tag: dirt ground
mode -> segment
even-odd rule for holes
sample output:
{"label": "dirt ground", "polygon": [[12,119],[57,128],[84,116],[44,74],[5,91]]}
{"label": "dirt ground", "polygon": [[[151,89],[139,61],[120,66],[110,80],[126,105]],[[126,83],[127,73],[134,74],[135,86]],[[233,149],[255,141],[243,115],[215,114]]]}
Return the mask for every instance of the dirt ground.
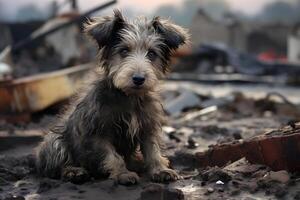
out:
{"label": "dirt ground", "polygon": [[[55,119],[54,115],[38,115],[31,124],[7,124],[0,121],[0,199],[11,200],[33,199],[60,200],[66,199],[137,200],[164,199],[168,200],[185,199],[191,200],[196,199],[241,199],[245,200],[266,199],[300,199],[300,172],[290,172],[283,170],[275,172],[268,166],[260,164],[252,164],[243,158],[220,167],[207,167],[199,165],[195,154],[213,148],[215,144],[225,144],[230,142],[247,140],[255,136],[260,135],[267,131],[277,129],[289,124],[293,127],[293,122],[300,121],[300,107],[298,102],[300,95],[296,88],[280,88],[264,86],[260,87],[220,85],[216,86],[190,83],[167,82],[162,93],[166,109],[169,115],[169,123],[163,127],[165,146],[164,153],[171,160],[172,166],[185,178],[174,183],[158,184],[151,182],[146,175],[140,174],[142,178],[138,185],[128,187],[117,185],[111,180],[94,180],[78,185],[68,182],[38,177],[35,172],[33,152],[35,147],[48,127]],[[186,90],[190,93],[182,95]]]}

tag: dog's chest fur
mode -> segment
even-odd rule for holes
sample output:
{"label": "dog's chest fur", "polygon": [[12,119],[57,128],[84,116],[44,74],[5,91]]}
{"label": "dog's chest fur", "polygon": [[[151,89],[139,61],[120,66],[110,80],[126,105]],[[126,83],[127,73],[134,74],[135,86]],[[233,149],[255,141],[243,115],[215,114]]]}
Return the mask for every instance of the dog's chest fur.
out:
{"label": "dog's chest fur", "polygon": [[150,96],[141,97],[137,97],[128,96],[119,90],[114,88],[103,88],[98,102],[102,103],[99,107],[100,118],[99,122],[100,132],[100,137],[104,136],[108,138],[112,142],[116,148],[118,152],[127,154],[135,150],[136,147],[141,140],[144,134],[151,134],[153,127],[156,123],[155,115],[153,113],[159,114],[160,112],[155,104],[154,99]]}

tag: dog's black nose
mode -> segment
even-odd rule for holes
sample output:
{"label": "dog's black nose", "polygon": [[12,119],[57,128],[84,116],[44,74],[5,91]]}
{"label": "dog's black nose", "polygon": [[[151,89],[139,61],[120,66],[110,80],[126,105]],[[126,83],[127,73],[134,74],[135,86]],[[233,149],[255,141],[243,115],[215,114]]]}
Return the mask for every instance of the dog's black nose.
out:
{"label": "dog's black nose", "polygon": [[138,86],[142,85],[145,81],[145,77],[138,75],[134,75],[132,78],[134,84]]}

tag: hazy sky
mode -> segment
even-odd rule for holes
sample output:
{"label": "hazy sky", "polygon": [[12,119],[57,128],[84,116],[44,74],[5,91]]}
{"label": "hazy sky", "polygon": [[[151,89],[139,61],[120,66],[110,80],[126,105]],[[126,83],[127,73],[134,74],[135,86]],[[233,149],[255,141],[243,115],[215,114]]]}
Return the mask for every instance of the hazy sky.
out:
{"label": "hazy sky", "polygon": [[[265,4],[277,0],[226,0],[227,2],[231,4],[231,6],[234,10],[238,10],[244,12],[248,14],[252,14],[255,13],[261,9]],[[137,0],[121,0],[119,5],[123,5],[128,6],[128,5],[137,7],[146,8],[152,10],[163,4],[168,4],[168,3],[172,4],[176,4],[180,5],[180,3],[184,0],[149,0],[145,1]],[[99,0],[90,0],[88,1],[95,2],[99,2]]]}
{"label": "hazy sky", "polygon": [[[137,9],[141,12],[148,12],[148,13],[152,11],[158,7],[163,4],[172,4],[179,5],[184,0],[119,0],[117,7],[121,8],[128,7],[132,7],[133,9]],[[277,0],[225,0],[230,3],[232,8],[239,11],[244,12],[247,14],[254,14],[260,10],[266,3],[271,2]],[[16,13],[17,9],[24,5],[29,3],[33,3],[37,6],[42,8],[52,0],[0,0],[0,5],[5,6],[5,13]],[[107,1],[105,0],[78,0],[80,8],[82,8],[82,10],[86,10],[93,7]],[[64,0],[59,0],[57,1],[61,2]]]}

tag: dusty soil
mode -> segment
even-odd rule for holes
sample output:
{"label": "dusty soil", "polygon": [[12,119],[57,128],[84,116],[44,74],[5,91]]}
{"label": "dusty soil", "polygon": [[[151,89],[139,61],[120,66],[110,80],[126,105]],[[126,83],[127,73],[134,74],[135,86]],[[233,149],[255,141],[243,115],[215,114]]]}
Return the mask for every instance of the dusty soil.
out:
{"label": "dusty soil", "polygon": [[[180,113],[170,114],[169,119],[170,123],[163,128],[166,146],[164,152],[172,162],[172,167],[182,175],[184,179],[173,183],[165,184],[152,183],[144,174],[140,174],[142,178],[138,185],[129,187],[117,185],[111,180],[93,180],[83,184],[77,185],[67,182],[45,178],[37,177],[35,172],[33,151],[44,131],[51,122],[54,117],[44,116],[30,124],[15,125],[0,123],[0,146],[6,144],[7,148],[0,149],[0,199],[52,199],[106,199],[134,200],[141,199],[242,199],[248,200],[255,199],[300,199],[300,173],[282,171],[274,172],[267,166],[255,164],[251,164],[244,158],[221,167],[210,167],[200,168],[196,166],[195,152],[202,152],[218,144],[230,142],[237,140],[241,141],[263,133],[272,129],[277,129],[294,121],[300,121],[300,114],[299,105],[293,101],[288,103],[281,97],[264,98],[265,94],[257,98],[249,98],[246,92],[222,95],[201,93],[194,90],[199,102],[195,105],[190,105],[184,108]],[[181,94],[170,87],[168,91],[163,92],[166,106]],[[193,113],[216,104],[218,109],[196,116]],[[9,146],[8,142],[19,144]]]}

